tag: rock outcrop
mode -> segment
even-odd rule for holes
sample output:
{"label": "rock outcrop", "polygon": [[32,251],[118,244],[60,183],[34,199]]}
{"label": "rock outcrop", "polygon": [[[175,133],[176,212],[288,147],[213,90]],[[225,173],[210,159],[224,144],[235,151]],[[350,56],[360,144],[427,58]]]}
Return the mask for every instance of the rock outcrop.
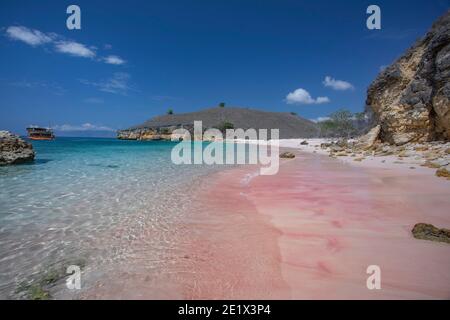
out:
{"label": "rock outcrop", "polygon": [[383,141],[399,145],[409,142],[420,142],[436,140],[450,140],[450,11],[449,11],[434,23],[430,31],[393,64],[384,70],[369,87],[366,104],[369,110],[373,112],[375,120],[381,127],[380,137]]}
{"label": "rock outcrop", "polygon": [[439,242],[443,242],[450,243],[450,230],[446,229],[440,229],[430,224],[420,223],[418,223],[413,227],[412,232],[413,236],[418,239],[434,241]]}
{"label": "rock outcrop", "polygon": [[177,129],[183,128],[191,132],[192,130],[191,128],[179,127],[171,126],[173,127],[151,128],[139,128],[123,130],[119,130],[117,133],[117,138],[121,140],[138,140],[153,141],[164,140],[168,141],[175,140],[188,140],[191,135],[181,134],[174,132]]}
{"label": "rock outcrop", "polygon": [[35,156],[35,153],[31,144],[26,142],[19,137],[7,131],[0,131],[0,165],[18,164],[33,161]]}

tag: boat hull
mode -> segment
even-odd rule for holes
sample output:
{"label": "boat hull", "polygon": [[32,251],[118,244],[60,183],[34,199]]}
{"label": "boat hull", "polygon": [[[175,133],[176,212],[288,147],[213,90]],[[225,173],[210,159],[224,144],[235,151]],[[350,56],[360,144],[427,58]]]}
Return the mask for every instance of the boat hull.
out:
{"label": "boat hull", "polygon": [[54,140],[55,136],[51,128],[47,128],[34,126],[31,126],[26,129],[28,134],[28,139],[33,140]]}
{"label": "boat hull", "polygon": [[28,139],[33,140],[41,140],[50,141],[56,139],[53,137],[30,137],[29,135]]}

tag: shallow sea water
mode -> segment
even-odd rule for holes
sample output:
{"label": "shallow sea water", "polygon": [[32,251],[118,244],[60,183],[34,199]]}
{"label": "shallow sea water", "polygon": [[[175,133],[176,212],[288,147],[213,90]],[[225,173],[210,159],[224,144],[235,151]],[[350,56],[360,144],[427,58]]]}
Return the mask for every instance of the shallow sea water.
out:
{"label": "shallow sea water", "polygon": [[[32,164],[4,167],[0,167],[0,298],[25,298],[22,288],[27,285],[41,281],[50,270],[59,270],[71,264],[81,265],[83,271],[82,290],[69,291],[61,280],[50,290],[53,298],[80,298],[87,297],[99,298],[103,296],[90,296],[87,292],[94,287],[103,286],[106,278],[114,282],[111,288],[127,285],[117,279],[128,279],[126,273],[145,275],[146,282],[153,283],[160,273],[176,257],[177,243],[177,223],[190,213],[186,211],[192,201],[190,194],[206,175],[226,167],[199,165],[176,165],[171,162],[170,155],[174,142],[144,142],[86,138],[59,138],[54,141],[44,141],[32,142],[37,153],[36,161]],[[144,297],[164,297],[164,289],[160,289],[160,294],[154,292]]]}

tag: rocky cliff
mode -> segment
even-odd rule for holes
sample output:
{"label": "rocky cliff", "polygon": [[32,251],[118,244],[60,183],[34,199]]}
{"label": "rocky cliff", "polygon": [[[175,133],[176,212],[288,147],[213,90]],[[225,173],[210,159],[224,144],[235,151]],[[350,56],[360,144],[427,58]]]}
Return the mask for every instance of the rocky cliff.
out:
{"label": "rocky cliff", "polygon": [[164,127],[142,128],[134,128],[123,130],[119,130],[117,133],[117,139],[124,140],[148,140],[146,141],[155,140],[171,140],[172,138],[182,140],[183,138],[182,136],[174,134],[172,135],[172,131],[181,127],[172,126],[170,127]]}
{"label": "rocky cliff", "polygon": [[421,142],[435,140],[450,140],[450,10],[435,22],[427,34],[394,63],[383,71],[369,87],[366,104],[369,110],[373,112],[376,121],[381,127],[380,137],[383,141],[400,145],[410,142]]}
{"label": "rocky cliff", "polygon": [[7,131],[0,131],[0,165],[16,164],[25,162],[34,161],[35,153],[31,144],[26,142],[18,136],[14,135]]}

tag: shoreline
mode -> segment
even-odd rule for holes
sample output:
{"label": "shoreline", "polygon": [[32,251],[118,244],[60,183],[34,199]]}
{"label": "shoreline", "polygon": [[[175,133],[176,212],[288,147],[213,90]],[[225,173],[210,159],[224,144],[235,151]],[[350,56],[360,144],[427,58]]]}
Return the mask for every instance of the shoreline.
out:
{"label": "shoreline", "polygon": [[[358,157],[349,155],[344,155],[334,156],[333,158],[341,163],[363,168],[368,168],[391,169],[400,170],[405,173],[414,170],[429,175],[435,176],[436,168],[424,166],[423,164],[427,159],[425,155],[421,152],[417,152],[414,156],[400,156],[395,154],[391,155],[366,155],[363,160],[359,161]],[[337,141],[337,139],[323,138],[307,138],[303,139],[277,139],[280,149],[287,148],[310,154],[316,154],[330,157],[329,150],[321,148],[321,144]],[[232,141],[238,143],[261,144],[269,144],[273,141],[251,140],[239,140],[237,139]],[[443,145],[450,148],[450,143],[445,143],[444,141]],[[308,144],[301,144],[305,142]],[[416,144],[419,146],[422,144]]]}

